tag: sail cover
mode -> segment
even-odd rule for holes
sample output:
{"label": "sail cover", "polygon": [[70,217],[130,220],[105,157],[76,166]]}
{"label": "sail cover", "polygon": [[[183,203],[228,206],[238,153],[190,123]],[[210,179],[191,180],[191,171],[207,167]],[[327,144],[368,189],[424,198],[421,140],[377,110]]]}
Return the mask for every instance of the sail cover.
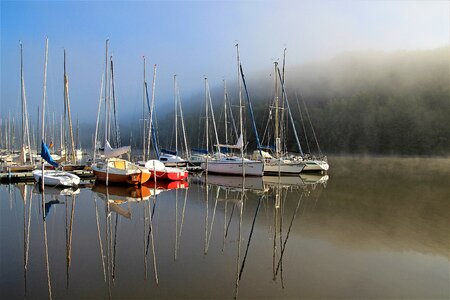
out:
{"label": "sail cover", "polygon": [[106,158],[110,158],[119,156],[123,154],[131,151],[131,147],[130,146],[126,146],[118,148],[112,148],[109,142],[107,140],[106,142],[104,152]]}
{"label": "sail cover", "polygon": [[236,144],[235,145],[231,145],[219,144],[215,146],[222,148],[241,149],[243,146],[243,136],[242,133],[239,137],[239,138]]}
{"label": "sail cover", "polygon": [[45,160],[50,164],[56,168],[57,166],[58,168],[58,163],[54,161],[50,154],[50,152],[47,145],[45,144],[43,140],[42,139],[41,148],[41,157]]}

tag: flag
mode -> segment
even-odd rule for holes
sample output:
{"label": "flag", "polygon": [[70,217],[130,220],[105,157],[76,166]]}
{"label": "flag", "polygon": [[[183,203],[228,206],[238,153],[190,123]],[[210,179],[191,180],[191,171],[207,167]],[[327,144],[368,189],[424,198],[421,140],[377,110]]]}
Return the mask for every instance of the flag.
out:
{"label": "flag", "polygon": [[41,157],[49,163],[56,168],[57,166],[58,168],[58,163],[53,160],[50,154],[49,150],[47,146],[42,139],[41,148]]}

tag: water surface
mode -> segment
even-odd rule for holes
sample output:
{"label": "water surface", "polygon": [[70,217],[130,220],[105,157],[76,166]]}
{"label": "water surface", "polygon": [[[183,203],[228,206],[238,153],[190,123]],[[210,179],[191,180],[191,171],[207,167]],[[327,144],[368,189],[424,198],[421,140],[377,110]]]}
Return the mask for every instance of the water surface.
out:
{"label": "water surface", "polygon": [[449,299],[449,159],[426,158],[331,157],[329,176],[315,175],[280,179],[276,177],[248,178],[244,182],[239,178],[214,176],[189,178],[189,185],[150,185],[141,189],[95,186],[74,191],[46,189],[43,206],[42,195],[33,185],[0,185],[1,250],[0,263],[0,291],[3,299],[34,298],[73,299],[128,298],[206,298],[308,299],[313,298],[377,298]]}

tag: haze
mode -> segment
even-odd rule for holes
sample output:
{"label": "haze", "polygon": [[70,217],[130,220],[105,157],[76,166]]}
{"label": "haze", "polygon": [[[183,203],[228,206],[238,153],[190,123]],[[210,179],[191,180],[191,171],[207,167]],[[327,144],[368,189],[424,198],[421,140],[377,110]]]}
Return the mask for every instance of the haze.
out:
{"label": "haze", "polygon": [[120,117],[139,115],[142,109],[142,56],[146,55],[149,78],[153,64],[157,64],[156,99],[158,108],[171,107],[173,99],[173,75],[177,73],[182,99],[189,99],[203,90],[203,79],[207,76],[211,87],[222,85],[223,78],[231,81],[236,78],[235,45],[239,41],[242,63],[248,78],[257,73],[271,73],[273,61],[281,58],[284,47],[288,49],[288,65],[329,59],[341,52],[364,50],[430,49],[449,45],[449,1],[155,1],[123,2],[117,1],[55,2],[43,2],[1,1],[1,86],[0,117],[20,116],[20,63],[19,40],[24,44],[24,71],[29,113],[33,120],[42,101],[42,91],[45,37],[49,38],[48,91],[49,110],[59,114],[63,109],[63,48],[67,49],[70,96],[73,116],[85,122],[94,122],[104,66],[104,47],[106,38],[110,38],[110,50],[115,62],[116,87]]}

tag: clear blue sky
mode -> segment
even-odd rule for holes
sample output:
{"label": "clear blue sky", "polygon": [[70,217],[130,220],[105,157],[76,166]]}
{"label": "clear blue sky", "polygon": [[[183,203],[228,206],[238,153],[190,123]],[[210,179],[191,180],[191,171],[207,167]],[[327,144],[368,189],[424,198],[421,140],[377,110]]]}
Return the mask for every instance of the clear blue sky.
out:
{"label": "clear blue sky", "polygon": [[109,37],[111,53],[115,60],[117,93],[122,116],[140,112],[142,105],[142,55],[147,56],[149,76],[153,63],[158,65],[156,96],[159,106],[173,104],[173,75],[177,74],[182,97],[187,98],[203,89],[205,75],[209,78],[210,86],[221,85],[222,79],[233,80],[236,76],[235,52],[234,43],[239,40],[242,62],[248,77],[252,72],[271,71],[273,61],[281,56],[284,47],[288,47],[289,63],[301,63],[306,61],[327,59],[342,51],[365,50],[428,49],[449,45],[449,1],[293,1],[141,1],[137,2],[101,1],[30,1],[1,1],[1,89],[0,116],[5,117],[10,111],[12,115],[20,113],[19,39],[24,44],[25,81],[30,115],[34,115],[42,100],[42,91],[45,36],[49,37],[48,93],[49,110],[56,112],[62,111],[63,105],[62,64],[63,48],[67,48],[70,91],[73,113],[86,121],[95,121],[101,78],[104,66],[104,42]]}

